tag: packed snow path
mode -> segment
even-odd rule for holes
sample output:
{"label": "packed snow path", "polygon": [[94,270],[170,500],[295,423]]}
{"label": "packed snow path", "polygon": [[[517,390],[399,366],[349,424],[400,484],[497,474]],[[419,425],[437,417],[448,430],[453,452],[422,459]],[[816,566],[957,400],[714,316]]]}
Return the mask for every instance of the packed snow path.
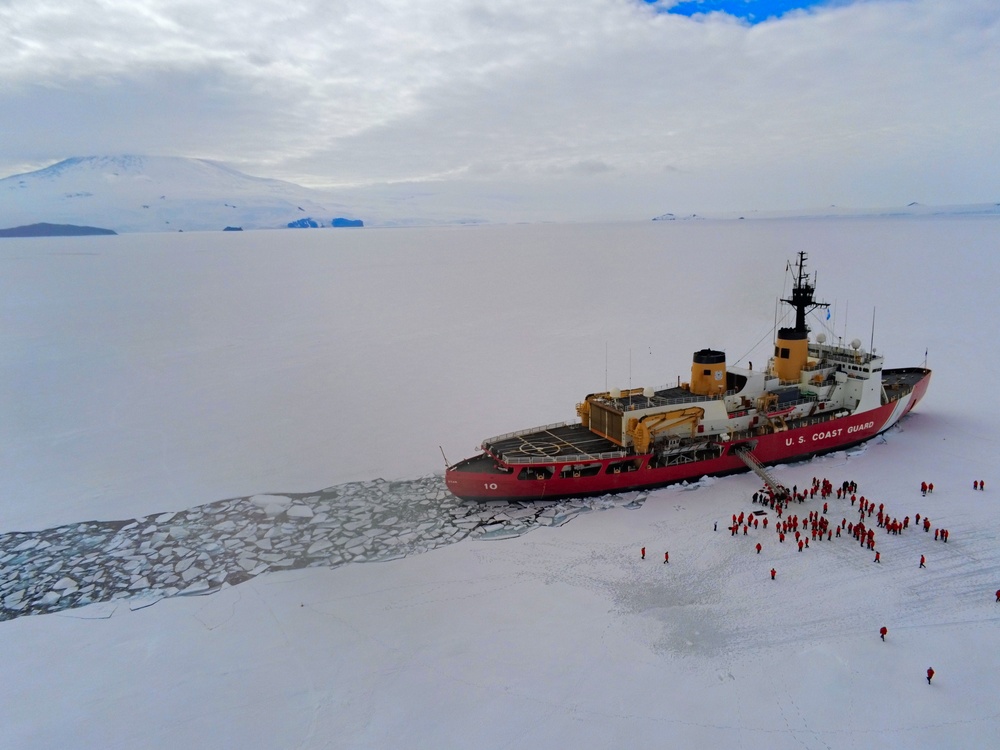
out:
{"label": "packed snow path", "polygon": [[440,476],[408,481],[351,483],[308,494],[260,495],[225,500],[177,512],[166,512],[124,521],[91,521],[32,532],[0,534],[0,621],[125,598],[133,609],[148,606],[165,597],[210,593],[269,571],[389,560],[423,552],[470,537],[492,539],[516,536],[540,526],[558,526],[581,512],[623,506],[639,507],[645,495],[632,494],[557,502],[514,503],[494,502],[479,504],[459,500],[446,491]]}

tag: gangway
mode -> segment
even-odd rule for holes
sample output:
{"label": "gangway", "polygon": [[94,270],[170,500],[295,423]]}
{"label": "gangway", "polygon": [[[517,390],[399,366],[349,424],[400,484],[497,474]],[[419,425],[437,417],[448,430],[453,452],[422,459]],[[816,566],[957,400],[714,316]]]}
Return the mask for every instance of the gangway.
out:
{"label": "gangway", "polygon": [[789,490],[774,479],[774,478],[753,454],[750,446],[746,444],[742,444],[733,448],[733,453],[752,471],[760,477],[776,496],[790,496]]}

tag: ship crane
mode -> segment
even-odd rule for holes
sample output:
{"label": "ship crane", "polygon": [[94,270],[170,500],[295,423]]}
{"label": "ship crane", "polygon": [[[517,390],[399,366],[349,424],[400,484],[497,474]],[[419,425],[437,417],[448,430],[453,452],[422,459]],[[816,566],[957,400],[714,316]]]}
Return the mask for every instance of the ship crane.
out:
{"label": "ship crane", "polygon": [[629,420],[627,434],[632,438],[635,449],[637,453],[643,454],[648,452],[656,436],[665,432],[684,425],[689,425],[692,438],[696,433],[697,427],[704,415],[704,409],[697,407],[688,408],[647,415],[639,419],[633,418]]}

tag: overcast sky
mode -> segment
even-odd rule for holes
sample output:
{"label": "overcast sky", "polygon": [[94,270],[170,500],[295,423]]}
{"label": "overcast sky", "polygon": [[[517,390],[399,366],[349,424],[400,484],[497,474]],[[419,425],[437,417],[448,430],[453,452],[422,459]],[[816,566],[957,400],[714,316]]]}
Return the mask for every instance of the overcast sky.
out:
{"label": "overcast sky", "polygon": [[177,0],[0,0],[0,176],[32,170],[70,156],[125,153],[193,156],[218,160],[254,175],[286,179],[309,186],[346,188],[345,195],[392,195],[471,213],[488,204],[510,220],[643,218],[665,212],[807,208],[831,205],[865,207],[998,201],[997,166],[1000,161],[1000,1],[990,0],[867,0],[823,2],[716,0],[702,4],[633,0]]}

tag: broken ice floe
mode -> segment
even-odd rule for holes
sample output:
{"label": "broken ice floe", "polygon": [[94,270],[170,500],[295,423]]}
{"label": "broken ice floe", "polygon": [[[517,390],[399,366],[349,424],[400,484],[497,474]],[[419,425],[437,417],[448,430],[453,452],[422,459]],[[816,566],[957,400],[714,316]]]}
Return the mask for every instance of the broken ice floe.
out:
{"label": "broken ice floe", "polygon": [[157,513],[137,520],[81,522],[40,531],[0,533],[0,620],[126,599],[131,610],[147,607],[166,597],[211,594],[225,586],[236,585],[268,571],[324,566],[334,567],[353,562],[383,562],[426,551],[464,539],[497,540],[518,536],[541,526],[558,527],[582,513],[618,507],[637,508],[646,500],[645,492],[560,501],[472,503],[455,498],[444,488],[441,476],[415,480],[355,482],[305,494],[264,494],[225,500],[180,511]]}

